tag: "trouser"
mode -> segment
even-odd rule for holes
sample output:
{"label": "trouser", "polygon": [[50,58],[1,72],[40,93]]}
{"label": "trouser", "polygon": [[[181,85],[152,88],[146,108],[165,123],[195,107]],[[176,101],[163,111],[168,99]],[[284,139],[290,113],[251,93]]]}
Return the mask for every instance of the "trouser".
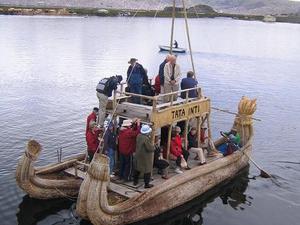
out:
{"label": "trouser", "polygon": [[[142,94],[142,84],[132,84],[134,85],[130,85],[130,93],[141,94]],[[132,96],[132,103],[139,104],[141,104],[141,97],[136,96]]]}
{"label": "trouser", "polygon": [[[182,149],[182,154],[186,162],[188,162],[189,152],[184,149]],[[179,168],[181,165],[181,158],[179,155],[176,160],[176,164]]]}
{"label": "trouser", "polygon": [[[170,83],[166,82],[165,84],[164,82],[164,94],[165,94],[178,91],[179,90],[179,86],[178,84],[172,85]],[[164,97],[164,102],[170,102],[171,100],[172,95],[168,95]],[[178,96],[178,94],[174,94],[173,97],[173,101],[176,101]]]}
{"label": "trouser", "polygon": [[90,163],[92,160],[95,153],[88,150],[88,162]]}
{"label": "trouser", "polygon": [[126,181],[130,181],[132,176],[133,170],[133,156],[131,155],[126,155],[120,154],[120,177]]}
{"label": "trouser", "polygon": [[169,163],[165,160],[160,160],[160,159],[156,161],[154,165],[154,168],[155,166],[158,170],[158,173],[163,175],[167,175],[168,171],[167,173],[167,168],[169,167]]}
{"label": "trouser", "polygon": [[203,149],[201,148],[190,148],[190,149],[189,151],[197,154],[198,157],[200,161],[200,163],[204,163],[206,162],[205,157],[203,151]]}
{"label": "trouser", "polygon": [[101,93],[97,92],[97,96],[99,100],[99,110],[98,115],[97,124],[103,127],[104,126],[104,122],[106,114],[106,108],[108,100],[108,97],[105,95]]}
{"label": "trouser", "polygon": [[[144,173],[144,181],[145,185],[149,185],[151,177],[151,172],[149,173]],[[140,171],[135,170],[134,173],[133,177],[134,179],[134,183],[138,183],[140,172]]]}
{"label": "trouser", "polygon": [[114,168],[115,162],[115,150],[111,148],[108,148],[108,156],[110,160],[109,164],[110,168],[110,174],[112,174]]}

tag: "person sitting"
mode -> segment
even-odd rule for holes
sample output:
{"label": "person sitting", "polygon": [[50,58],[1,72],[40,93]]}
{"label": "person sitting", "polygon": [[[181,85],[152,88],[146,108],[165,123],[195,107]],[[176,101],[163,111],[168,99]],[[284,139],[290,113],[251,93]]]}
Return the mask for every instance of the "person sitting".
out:
{"label": "person sitting", "polygon": [[[164,71],[164,94],[170,93],[173,92],[177,92],[179,89],[179,82],[181,77],[181,73],[179,64],[176,63],[177,57],[173,55],[172,54],[169,58],[169,62],[165,64]],[[164,102],[170,102],[172,97],[172,95],[168,95],[164,97]],[[176,101],[178,96],[177,93],[173,95],[173,100]]]}
{"label": "person sitting", "polygon": [[240,148],[241,140],[240,136],[235,128],[232,128],[230,132],[220,132],[223,137],[225,137],[225,140],[226,142],[218,147],[218,149],[224,156],[231,155],[232,153]]}
{"label": "person sitting", "polygon": [[196,154],[195,160],[199,160],[200,161],[200,165],[202,165],[206,163],[206,160],[203,151],[203,149],[198,147],[198,144],[197,131],[195,127],[192,127],[189,133],[188,134],[188,151]]}
{"label": "person sitting", "polygon": [[[171,144],[170,148],[171,158],[176,160],[176,164],[177,166],[175,170],[176,173],[182,173],[184,172],[180,169],[181,167],[181,163],[183,159],[187,162],[189,155],[188,151],[184,150],[182,147],[182,142],[181,138],[179,134],[180,132],[180,128],[176,126],[176,130],[171,132]],[[186,168],[189,169],[189,167]]]}
{"label": "person sitting", "polygon": [[164,160],[162,154],[163,152],[160,146],[160,142],[159,144],[160,139],[159,136],[155,136],[155,142],[154,161],[153,166],[158,169],[158,174],[161,174],[163,179],[168,179],[167,170],[168,166],[169,168],[169,162],[168,164],[167,160]]}
{"label": "person sitting", "polygon": [[178,43],[175,39],[174,44],[174,48],[178,48]]}
{"label": "person sitting", "polygon": [[136,144],[136,138],[140,131],[140,121],[138,118],[136,121],[128,120],[124,120],[122,124],[122,126],[119,132],[118,142],[119,146],[120,160],[120,178],[126,181],[130,181],[132,176],[133,162],[133,153],[135,152]]}
{"label": "person sitting", "polygon": [[153,187],[153,184],[150,184],[151,175],[153,168],[154,146],[151,141],[150,137],[152,130],[149,126],[150,125],[143,125],[140,131],[140,135],[139,133],[136,140],[136,150],[135,152],[136,166],[133,178],[134,178],[134,183],[135,187],[138,184],[139,176],[142,172],[144,175],[144,184],[145,182],[144,188],[149,188]]}
{"label": "person sitting", "polygon": [[95,121],[93,121],[90,123],[90,127],[87,133],[86,138],[87,146],[88,158],[88,162],[91,162],[95,153],[96,153],[99,147],[99,139],[98,139],[100,131]]}
{"label": "person sitting", "polygon": [[[142,86],[146,76],[146,72],[142,65],[137,62],[138,60],[135,58],[131,58],[128,63],[130,64],[127,71],[127,82],[130,94],[131,93],[140,94],[141,96],[142,92]],[[141,104],[141,98],[137,96],[133,96],[132,98],[132,102],[136,104]]]}
{"label": "person sitting", "polygon": [[97,123],[102,129],[104,126],[104,122],[106,114],[106,108],[108,100],[108,98],[112,96],[112,92],[117,89],[118,84],[120,84],[123,78],[119,75],[117,75],[109,78],[105,78],[101,79],[96,88],[97,96],[99,100],[99,106],[98,119]]}
{"label": "person sitting", "polygon": [[[188,72],[187,73],[187,77],[183,79],[182,78],[181,85],[181,90],[184,90],[197,87],[198,82],[194,79],[194,72],[190,71]],[[189,90],[188,93],[188,97],[191,98],[196,98],[198,96],[197,91],[196,89],[192,90]],[[187,92],[181,92],[181,98],[185,99],[186,97]]]}

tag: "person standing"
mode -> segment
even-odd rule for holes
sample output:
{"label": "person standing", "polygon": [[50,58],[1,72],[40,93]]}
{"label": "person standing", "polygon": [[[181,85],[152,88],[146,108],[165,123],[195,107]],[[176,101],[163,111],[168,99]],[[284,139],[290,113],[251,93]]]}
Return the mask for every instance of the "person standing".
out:
{"label": "person standing", "polygon": [[[169,61],[171,55],[169,54],[168,54],[163,62],[160,64],[159,69],[158,78],[159,76],[159,81],[160,82],[156,81],[157,79],[154,80],[159,83],[160,86],[159,93],[163,94],[164,92],[164,68],[165,66]],[[157,88],[156,88],[157,90],[159,89]]]}
{"label": "person standing", "polygon": [[[193,71],[189,71],[187,74],[187,77],[182,79],[181,84],[181,90],[184,90],[197,87],[198,82],[194,79],[194,73]],[[188,97],[191,98],[196,98],[198,96],[196,88],[195,90],[189,90],[188,93]],[[186,96],[187,92],[181,92],[181,98],[186,98]]]}
{"label": "person standing", "polygon": [[120,178],[124,180],[125,181],[130,181],[132,176],[133,168],[133,153],[135,152],[136,144],[136,138],[140,131],[140,120],[137,119],[133,124],[133,120],[124,120],[121,127],[118,140],[120,157]]}
{"label": "person standing", "polygon": [[[179,89],[179,83],[181,75],[180,68],[180,67],[176,62],[177,58],[175,57],[177,56],[171,55],[168,63],[165,64],[164,71],[164,94],[178,91]],[[171,95],[167,96],[165,96],[164,101],[167,102],[171,101]],[[173,99],[175,102],[177,99],[178,94],[174,94]]]}
{"label": "person standing", "polygon": [[99,144],[99,139],[98,139],[100,131],[99,130],[95,121],[93,121],[90,123],[90,127],[87,133],[86,138],[87,145],[88,157],[88,161],[91,162],[95,153],[97,152]]}
{"label": "person standing", "polygon": [[109,167],[110,165],[110,176],[113,177],[114,175],[114,171],[113,173],[115,162],[115,154],[117,138],[114,130],[114,126],[113,123],[110,123],[108,127],[108,128],[107,132],[105,136],[105,140],[106,152],[110,160]]}
{"label": "person standing", "polygon": [[[142,65],[137,62],[138,60],[135,58],[131,58],[128,63],[130,64],[127,71],[127,83],[129,88],[129,92],[131,93],[140,94],[141,96],[142,92],[142,87],[143,83],[147,76],[146,72]],[[136,96],[133,96],[132,98],[132,102],[137,104],[141,104],[141,98]]]}
{"label": "person standing", "polygon": [[96,88],[97,96],[99,100],[99,110],[97,123],[99,126],[99,127],[103,129],[106,112],[106,108],[108,100],[108,98],[112,96],[112,92],[117,89],[118,84],[120,84],[123,78],[119,75],[117,75],[109,78],[105,78],[101,79]]}
{"label": "person standing", "polygon": [[95,122],[97,121],[97,117],[99,109],[96,107],[94,107],[92,113],[87,117],[86,128],[86,133],[85,133],[87,136],[87,133],[89,130],[91,123],[91,122]]}
{"label": "person standing", "polygon": [[142,172],[144,175],[144,184],[145,182],[144,188],[149,188],[153,187],[153,184],[150,184],[151,174],[153,169],[153,165],[154,151],[155,150],[154,146],[151,142],[150,135],[152,131],[152,129],[148,126],[150,125],[143,125],[140,131],[140,133],[137,137],[136,144],[136,152],[135,156],[136,162],[136,168],[134,174],[134,183],[135,187],[138,184],[139,176]]}

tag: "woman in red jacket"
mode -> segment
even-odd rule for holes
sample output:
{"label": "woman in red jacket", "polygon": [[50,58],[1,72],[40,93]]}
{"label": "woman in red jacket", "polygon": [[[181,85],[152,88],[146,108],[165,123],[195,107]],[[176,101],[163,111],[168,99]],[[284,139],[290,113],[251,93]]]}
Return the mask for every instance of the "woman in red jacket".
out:
{"label": "woman in red jacket", "polygon": [[[181,165],[181,159],[184,158],[187,163],[187,161],[190,153],[182,148],[182,143],[181,136],[179,135],[181,131],[180,128],[181,127],[177,127],[176,126],[175,131],[172,131],[171,140],[171,144],[170,148],[171,158],[175,159],[177,167],[176,166],[175,172],[179,174],[184,172],[180,169]],[[189,169],[189,167],[186,168]]]}
{"label": "woman in red jacket", "polygon": [[95,121],[94,121],[90,123],[90,128],[86,134],[87,147],[88,151],[88,157],[89,163],[92,160],[94,155],[98,149],[99,143],[98,137],[100,132]]}
{"label": "woman in red jacket", "polygon": [[121,127],[118,140],[120,156],[120,178],[126,181],[130,181],[132,179],[133,171],[133,154],[135,150],[136,146],[136,138],[140,131],[140,120],[136,120],[134,123],[132,120],[124,120]]}

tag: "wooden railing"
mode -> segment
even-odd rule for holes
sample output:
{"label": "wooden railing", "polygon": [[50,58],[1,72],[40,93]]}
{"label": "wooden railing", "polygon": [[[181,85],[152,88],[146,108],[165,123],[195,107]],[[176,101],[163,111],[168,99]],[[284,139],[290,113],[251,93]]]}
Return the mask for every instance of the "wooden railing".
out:
{"label": "wooden railing", "polygon": [[[190,102],[188,101],[198,100],[203,98],[202,91],[201,87],[197,87],[181,90],[174,92],[167,93],[154,96],[148,96],[140,94],[137,94],[129,92],[124,91],[124,84],[121,84],[120,90],[115,91],[114,100],[114,102],[116,102],[118,98],[124,97],[125,96],[129,96],[129,98],[134,97],[132,96],[139,97],[143,100],[150,100],[152,103],[152,110],[154,111],[165,107],[172,106],[180,104]],[[176,101],[174,100],[175,96],[181,94],[181,93],[185,93],[185,99],[178,100]],[[191,91],[193,90],[197,91],[197,97],[195,98],[189,98],[189,92]],[[164,98],[165,99],[168,98],[171,100],[168,102],[164,102]]]}

